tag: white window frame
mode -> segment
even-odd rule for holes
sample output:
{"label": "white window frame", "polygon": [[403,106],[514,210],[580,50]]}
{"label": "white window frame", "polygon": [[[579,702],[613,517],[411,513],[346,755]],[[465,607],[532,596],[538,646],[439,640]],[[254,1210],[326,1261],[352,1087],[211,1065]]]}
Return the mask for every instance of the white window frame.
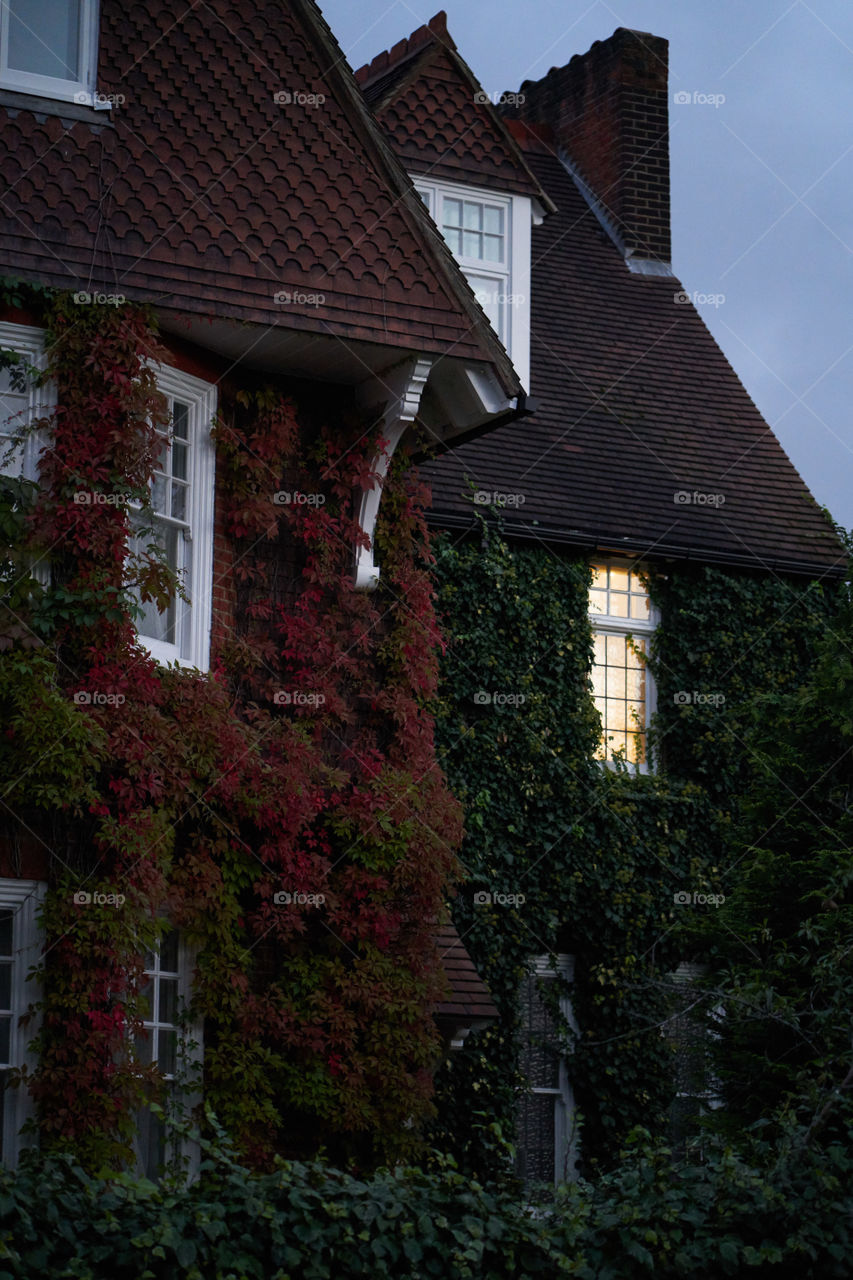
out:
{"label": "white window frame", "polygon": [[[0,2],[0,87],[62,101],[72,101],[91,106],[96,104],[96,84],[98,49],[99,7],[98,0],[80,0],[80,16],[78,36],[78,65],[80,74],[78,79],[53,77],[8,67],[10,9],[7,0]],[[107,101],[98,99],[97,106],[109,105]]]}
{"label": "white window frame", "polygon": [[493,278],[503,290],[501,309],[502,334],[498,335],[509,355],[525,389],[530,388],[530,309],[533,206],[530,198],[451,182],[430,180],[417,175],[410,175],[414,186],[427,208],[440,234],[443,221],[443,202],[446,198],[483,202],[504,207],[506,259],[505,264],[496,264],[454,255],[466,277],[475,276]]}
{"label": "white window frame", "polygon": [[210,634],[212,625],[215,449],[211,434],[211,425],[216,412],[217,390],[215,385],[171,367],[156,366],[157,387],[166,397],[188,404],[190,410],[189,427],[189,538],[184,540],[189,549],[187,574],[185,583],[190,604],[178,597],[177,602],[179,641],[172,644],[138,633],[139,642],[157,661],[205,671],[209,668]]}
{"label": "white window frame", "polygon": [[[566,1058],[561,1054],[558,1073],[558,1084],[557,1088],[529,1087],[528,1092],[534,1095],[554,1097],[554,1185],[573,1180],[577,1175],[577,1136],[574,1122],[576,1106]],[[542,955],[530,958],[527,976],[538,982],[562,980],[567,983],[573,983],[575,959],[572,955],[562,954],[555,957]],[[559,998],[559,1011],[574,1035],[579,1035],[578,1026],[574,1015],[570,997],[563,990]]]}
{"label": "white window frame", "polygon": [[[650,600],[648,619],[622,618],[617,616],[589,611],[588,615],[594,635],[613,635],[623,637],[633,636],[646,642],[646,651],[648,655],[650,638],[659,624],[659,612]],[[656,683],[647,662],[645,668],[645,723],[643,727],[645,748],[643,761],[638,764],[627,761],[627,766],[630,772],[648,773],[653,771],[653,763],[650,756],[648,734],[657,705],[657,692]],[[626,570],[633,574],[637,571],[636,562],[609,557],[601,557],[592,559],[591,565]],[[604,767],[614,767],[612,756],[599,760]]]}
{"label": "white window frame", "polygon": [[[145,977],[153,979],[155,991],[155,1003],[148,1016],[142,1020],[147,1033],[164,1029],[176,1030],[176,1065],[180,1074],[196,1071],[200,1072],[203,1061],[203,1024],[197,1021],[183,1027],[180,1020],[192,1000],[192,982],[197,951],[185,941],[184,934],[178,931],[178,949],[177,970],[162,970],[160,966],[160,949],[159,940],[155,947],[155,966],[144,970]],[[165,1023],[159,1017],[159,980],[161,976],[177,977],[177,1020],[173,1023]],[[182,1140],[178,1155],[188,1166],[187,1171],[191,1176],[200,1161],[200,1149],[196,1141]],[[138,1174],[146,1176],[146,1163],[137,1132],[134,1142],[134,1155]],[[181,1094],[182,1105],[189,1111],[200,1102],[200,1093],[194,1089]],[[162,1073],[165,1082],[179,1088],[179,1082],[173,1073]],[[168,1167],[169,1155],[167,1151],[165,1161]]]}
{"label": "white window frame", "polygon": [[[30,364],[40,370],[44,368],[44,331],[40,328],[0,321],[0,351],[15,351]],[[35,432],[28,432],[22,444],[20,472],[6,471],[2,460],[7,446],[5,441],[0,443],[0,475],[12,475],[25,480],[36,481],[38,477],[38,459],[40,444]],[[27,423],[45,415],[49,410],[44,388],[29,384],[28,388]],[[23,419],[13,424],[13,430],[19,430],[24,424]],[[0,422],[0,430],[5,428],[6,422]]]}
{"label": "white window frame", "polygon": [[[21,1016],[42,997],[40,985],[30,972],[39,963],[43,948],[43,932],[37,912],[48,888],[43,881],[0,878],[0,909],[13,911],[12,1014],[9,1063],[3,1065],[4,1069],[25,1067],[32,1072],[38,1064],[30,1046],[38,1027],[35,1017],[25,1028],[19,1025]],[[35,1144],[35,1135],[20,1133],[24,1123],[35,1117],[35,1105],[27,1088],[20,1086],[3,1089],[3,1166],[15,1169],[22,1149]]]}

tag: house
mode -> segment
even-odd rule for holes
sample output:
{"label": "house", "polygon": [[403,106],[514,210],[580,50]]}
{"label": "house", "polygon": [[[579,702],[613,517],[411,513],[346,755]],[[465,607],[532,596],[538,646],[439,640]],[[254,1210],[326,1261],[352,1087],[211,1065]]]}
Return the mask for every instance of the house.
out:
{"label": "house", "polygon": [[[42,1134],[102,1158],[132,1138],[140,1167],[155,1172],[165,1155],[163,1132],[141,1103],[143,1079],[170,1083],[170,1096],[205,1094],[250,1153],[312,1150],[323,1113],[340,1138],[395,1123],[388,1097],[399,1081],[400,1135],[427,1096],[435,1036],[421,1027],[432,1007],[449,1044],[495,1011],[450,923],[439,921],[458,818],[433,757],[430,721],[416,700],[431,682],[431,641],[394,640],[412,612],[393,576],[405,569],[408,590],[422,590],[415,552],[395,543],[389,577],[373,544],[382,495],[414,427],[443,449],[525,412],[523,382],[368,108],[313,0],[235,7],[225,0],[177,16],[164,2],[131,9],[115,0],[69,0],[27,17],[7,6],[0,29],[0,143],[5,181],[0,203],[0,423],[7,514],[30,542],[7,549],[4,572],[3,656],[29,655],[31,684],[48,716],[35,746],[17,709],[23,676],[4,678],[4,798],[0,886],[4,1162],[15,1163],[23,1122],[37,1112]],[[405,537],[418,540],[398,477],[394,512]],[[539,187],[521,165],[512,197],[532,205]],[[55,607],[61,589],[66,607],[36,623],[37,601]],[[278,1114],[277,1089],[291,1092],[287,1126]],[[450,982],[437,972],[436,927]],[[19,1020],[40,999],[39,1019]],[[428,777],[406,775],[415,759]]]}
{"label": "house", "polygon": [[[670,803],[683,783],[696,783],[707,802],[732,812],[736,789],[722,765],[745,744],[736,714],[748,682],[743,658],[753,649],[753,690],[797,679],[788,623],[820,629],[821,610],[845,572],[846,558],[832,525],[818,507],[703,322],[695,297],[674,273],[670,238],[667,41],[622,27],[564,66],[499,97],[486,93],[456,48],[443,12],[355,74],[362,91],[511,355],[528,394],[527,413],[429,462],[423,469],[433,489],[429,520],[458,549],[477,539],[484,520],[509,549],[500,567],[505,582],[519,554],[512,590],[534,609],[530,576],[557,563],[592,566],[585,608],[592,630],[591,692],[600,720],[593,751],[604,792],[594,801],[604,815],[618,786],[626,815],[654,803],[660,826],[676,825]],[[444,742],[451,785],[470,796],[479,825],[470,830],[463,857],[484,902],[495,883],[509,813],[516,833],[515,879],[497,888],[528,893],[528,921],[510,927],[508,912],[493,911],[482,929],[468,897],[457,899],[455,922],[502,1006],[502,1028],[466,1058],[468,1080],[456,1081],[456,1105],[497,1092],[506,1072],[521,1069],[530,1089],[515,1117],[522,1173],[533,1178],[565,1177],[576,1158],[571,1122],[578,1072],[587,1070],[582,1108],[589,1116],[598,1105],[578,1034],[580,987],[592,1014],[595,983],[609,984],[614,953],[596,952],[600,928],[580,923],[580,910],[565,888],[614,851],[599,842],[589,859],[580,806],[532,818],[516,780],[524,732],[503,726],[499,744],[476,701],[497,704],[480,674],[464,671],[466,656],[476,651],[495,680],[510,646],[489,648],[487,633],[524,620],[480,596],[483,630],[465,601],[473,554],[452,559],[446,587],[448,637],[464,636],[466,652],[448,664],[456,699]],[[686,834],[665,870],[644,936],[651,952],[676,926],[672,902],[692,853]],[[548,661],[546,647],[519,653],[515,685],[530,717],[536,678]],[[708,847],[707,873],[720,874],[727,835],[707,815],[691,839]],[[520,995],[500,967],[502,957],[526,945],[529,959]],[[586,1027],[597,1043],[641,1043],[615,1012],[608,1029]],[[598,788],[580,753],[566,764],[566,783],[583,775],[588,795]],[[645,1123],[642,1077],[624,1090],[638,1122]],[[474,778],[501,800],[498,819],[480,808]],[[599,1067],[598,1081],[638,1074],[625,1059]],[[560,726],[529,720],[527,732],[553,747]],[[563,1035],[557,1005],[542,1002],[547,981],[560,981]],[[556,865],[538,900],[532,890],[546,856]],[[492,745],[492,780],[471,762]],[[611,1119],[592,1126],[593,1140],[605,1144]],[[577,844],[565,853],[556,813]],[[584,693],[564,707],[581,720]],[[732,728],[724,746],[721,709],[726,706]],[[621,817],[628,847],[640,840]],[[690,964],[689,943],[672,963]],[[512,1109],[504,1103],[498,1118],[511,1125]],[[648,743],[657,708],[657,747]],[[745,632],[760,616],[763,635]],[[767,638],[776,626],[777,654]]]}

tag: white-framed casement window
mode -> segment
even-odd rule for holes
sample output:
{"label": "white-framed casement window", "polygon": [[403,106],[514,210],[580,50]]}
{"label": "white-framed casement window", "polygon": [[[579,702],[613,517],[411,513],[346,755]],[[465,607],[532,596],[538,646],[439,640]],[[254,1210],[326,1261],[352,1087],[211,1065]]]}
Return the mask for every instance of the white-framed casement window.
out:
{"label": "white-framed casement window", "polygon": [[413,177],[415,188],[457,261],[491,324],[510,356],[524,386],[530,388],[530,281],[532,206],[529,197],[504,195],[482,189]]}
{"label": "white-framed casement window", "polygon": [[91,105],[95,102],[98,37],[98,0],[3,0],[0,4],[0,87],[60,100],[71,100]]}
{"label": "white-framed casement window", "polygon": [[10,1084],[11,1071],[23,1067],[33,1069],[36,1064],[30,1052],[30,1044],[36,1028],[32,1022],[26,1028],[20,1025],[21,1018],[40,995],[38,986],[31,974],[42,954],[42,932],[37,910],[47,888],[43,881],[0,879],[0,1086],[3,1090],[0,1108],[0,1158],[6,1167],[15,1168],[21,1149],[34,1140],[21,1132],[23,1126],[34,1114],[32,1099],[24,1086]]}
{"label": "white-framed casement window", "polygon": [[[574,1128],[574,1099],[566,1061],[561,1047],[564,1037],[551,1009],[543,996],[543,986],[548,983],[573,981],[574,957],[560,954],[555,968],[551,957],[541,956],[531,959],[531,970],[522,981],[520,993],[521,1028],[521,1068],[528,1082],[528,1089],[518,1108],[517,1173],[525,1183],[560,1183],[574,1178],[577,1153]],[[559,1013],[573,1033],[578,1033],[568,996],[562,991],[559,997]]]}
{"label": "white-framed casement window", "polygon": [[11,352],[21,358],[18,363],[0,367],[0,474],[18,479],[33,480],[37,479],[38,443],[31,432],[19,439],[23,428],[47,411],[42,392],[27,369],[41,369],[43,362],[43,329],[0,321],[0,353]]}
{"label": "white-framed casement window", "polygon": [[589,610],[594,642],[594,660],[591,674],[594,702],[601,718],[602,734],[596,756],[603,761],[610,761],[617,755],[635,769],[646,772],[649,766],[647,739],[650,720],[655,708],[655,687],[644,658],[648,654],[650,638],[657,624],[657,618],[647,592],[634,568],[626,564],[603,562],[593,564],[593,580],[589,595]]}
{"label": "white-framed casement window", "polygon": [[[184,1015],[192,996],[193,955],[177,929],[169,929],[161,938],[157,946],[145,955],[145,978],[140,993],[145,1001],[144,1032],[136,1041],[136,1058],[144,1065],[155,1064],[165,1083],[163,1109],[166,1114],[185,1119],[199,1100],[198,1081],[203,1055],[202,1028],[198,1025],[187,1025]],[[135,1154],[138,1173],[155,1181],[167,1168],[174,1168],[181,1160],[192,1166],[198,1155],[186,1141],[169,1144],[163,1117],[145,1107],[136,1114]]]}
{"label": "white-framed casement window", "polygon": [[[137,627],[141,642],[158,662],[174,662],[204,670],[208,667],[212,610],[212,577],[215,452],[210,429],[216,406],[216,388],[205,381],[162,365],[157,372],[158,389],[167,397],[170,419],[168,428],[161,433],[161,449],[151,488],[153,542],[160,547],[166,563],[180,582],[184,597],[176,592],[162,611],[152,602],[145,602]],[[135,541],[137,552],[152,541],[151,533]]]}

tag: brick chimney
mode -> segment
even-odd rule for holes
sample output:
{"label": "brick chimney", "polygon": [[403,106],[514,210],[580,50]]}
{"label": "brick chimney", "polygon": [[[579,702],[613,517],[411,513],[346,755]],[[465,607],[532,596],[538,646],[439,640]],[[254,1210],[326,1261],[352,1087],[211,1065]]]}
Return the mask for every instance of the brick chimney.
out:
{"label": "brick chimney", "polygon": [[668,42],[663,38],[619,27],[609,39],[594,43],[586,54],[573,57],[566,67],[552,69],[541,81],[523,83],[524,103],[505,113],[533,124],[547,124],[611,225],[627,257],[671,262],[668,121]]}

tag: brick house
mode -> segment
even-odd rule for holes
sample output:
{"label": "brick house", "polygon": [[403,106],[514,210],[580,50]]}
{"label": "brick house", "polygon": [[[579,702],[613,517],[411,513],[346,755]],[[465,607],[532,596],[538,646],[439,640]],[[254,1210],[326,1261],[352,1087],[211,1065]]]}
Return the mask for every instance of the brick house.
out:
{"label": "brick house", "polygon": [[[670,242],[667,41],[622,27],[565,66],[492,102],[456,49],[443,13],[355,73],[366,99],[504,341],[529,392],[528,413],[426,465],[433,492],[430,522],[458,542],[476,536],[484,511],[499,515],[501,534],[511,546],[586,561],[595,569],[588,607],[594,641],[592,691],[602,724],[597,756],[604,763],[617,754],[631,771],[690,776],[686,760],[650,758],[647,737],[658,700],[654,677],[644,661],[660,621],[642,578],[715,568],[742,580],[834,584],[844,575],[846,559],[833,530],[701,319],[697,305],[673,272]],[[529,975],[522,985],[520,1064],[532,1088],[518,1115],[521,1170],[529,1177],[561,1180],[574,1160],[569,1128],[574,1105],[570,1065],[554,1048],[555,1021],[541,1000],[542,983],[560,977],[567,994],[583,943],[563,919],[564,951],[537,954],[532,930]],[[476,833],[470,839],[468,864],[479,865]],[[562,1014],[572,1022],[568,994]]]}
{"label": "brick house", "polygon": [[[0,348],[38,369],[45,359],[38,290],[68,290],[81,309],[141,303],[153,307],[164,352],[155,372],[171,418],[155,476],[154,525],[166,562],[182,578],[188,598],[146,604],[137,631],[152,657],[203,672],[212,671],[235,634],[238,590],[233,548],[222,521],[226,494],[210,422],[231,412],[245,389],[269,381],[288,395],[301,413],[361,414],[387,441],[372,461],[377,481],[359,499],[358,521],[367,538],[350,546],[351,572],[359,590],[375,588],[381,571],[370,544],[390,455],[415,420],[444,448],[524,412],[525,386],[364,102],[318,7],[309,0],[238,7],[225,0],[178,19],[165,3],[130,9],[112,0],[82,0],[28,18],[7,6],[0,29],[0,143],[5,184],[0,204],[0,273],[7,282],[0,311]],[[30,1035],[18,1020],[36,993],[27,973],[42,951],[36,909],[54,872],[57,847],[6,805],[0,867],[0,970],[5,977],[0,1043],[3,1077],[28,1062]],[[144,961],[151,993],[148,1060],[165,1062],[174,1053],[176,1004],[192,986],[189,954],[173,933]],[[435,1016],[447,1041],[457,1043],[495,1010],[449,923],[438,939],[451,981]],[[13,439],[17,428],[51,408],[51,388],[21,381],[0,368],[5,476],[37,480],[39,441]],[[9,1089],[3,1106],[3,1160],[14,1163],[30,1103],[23,1088]],[[158,1165],[158,1135],[143,1125],[140,1162],[148,1170]],[[281,553],[281,600],[293,599],[292,553]],[[27,640],[25,630],[6,617],[6,646]],[[270,489],[280,490],[284,477],[270,477]]]}

